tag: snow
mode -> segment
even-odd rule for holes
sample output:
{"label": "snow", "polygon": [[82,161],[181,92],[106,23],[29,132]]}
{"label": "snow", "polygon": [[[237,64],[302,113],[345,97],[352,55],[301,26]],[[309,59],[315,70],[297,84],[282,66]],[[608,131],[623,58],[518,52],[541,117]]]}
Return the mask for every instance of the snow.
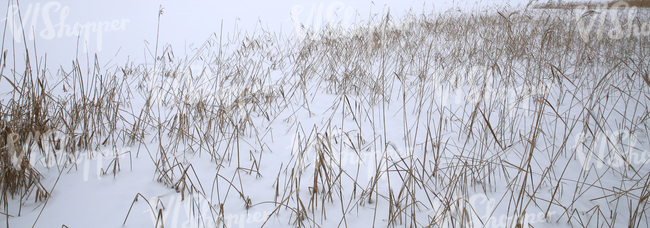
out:
{"label": "snow", "polygon": [[[123,143],[99,147],[90,151],[76,151],[74,165],[42,156],[31,156],[32,162],[44,176],[42,180],[51,195],[46,205],[28,199],[19,210],[19,199],[11,201],[8,213],[15,217],[0,220],[12,227],[60,227],[124,227],[153,227],[160,211],[165,227],[215,227],[221,217],[227,227],[298,227],[295,209],[301,207],[307,211],[305,226],[388,227],[389,208],[400,208],[417,217],[416,226],[428,225],[431,220],[460,216],[441,209],[451,201],[460,214],[467,204],[476,214],[472,224],[479,226],[477,217],[489,227],[504,227],[513,220],[507,195],[520,189],[539,193],[541,203],[556,190],[556,183],[538,183],[550,162],[555,166],[551,175],[603,184],[603,189],[574,190],[575,185],[561,186],[556,200],[583,214],[595,207],[616,211],[624,220],[630,214],[628,204],[614,209],[603,200],[589,200],[635,184],[620,182],[620,176],[643,177],[648,171],[647,162],[648,136],[643,129],[631,129],[627,132],[604,128],[610,137],[629,141],[623,151],[640,151],[633,165],[640,176],[616,163],[616,157],[600,154],[604,164],[562,152],[562,148],[574,146],[578,151],[597,140],[597,153],[609,148],[606,135],[577,134],[597,126],[624,126],[642,118],[645,107],[588,95],[596,85],[577,87],[573,98],[553,83],[528,95],[548,95],[548,101],[558,110],[537,110],[531,100],[511,103],[526,87],[506,87],[507,82],[494,80],[494,88],[507,88],[503,100],[494,94],[484,103],[516,107],[512,113],[491,113],[491,107],[481,107],[485,114],[472,117],[474,93],[459,93],[473,88],[447,85],[418,91],[441,103],[420,105],[418,97],[404,97],[407,88],[417,90],[418,76],[414,71],[391,83],[386,103],[379,96],[337,93],[341,88],[319,85],[310,80],[301,88],[290,87],[302,78],[284,74],[299,67],[278,65],[281,70],[263,71],[273,63],[264,62],[247,72],[250,76],[239,82],[223,79],[237,68],[210,69],[207,63],[219,49],[219,42],[224,42],[224,53],[234,52],[245,39],[267,31],[279,37],[293,37],[302,32],[301,24],[319,31],[321,23],[328,22],[348,28],[388,12],[398,18],[410,11],[416,15],[423,12],[468,11],[490,7],[524,7],[528,1],[460,1],[442,2],[420,1],[202,1],[20,1],[24,23],[37,33],[26,37],[30,52],[34,46],[41,62],[47,52],[48,76],[56,79],[59,67],[69,71],[72,61],[78,58],[83,69],[94,64],[95,54],[102,70],[131,63],[153,67],[158,25],[158,56],[166,45],[173,47],[174,57],[194,61],[166,62],[184,69],[180,74],[191,75],[194,81],[188,82],[180,77],[162,77],[159,72],[146,73],[155,81],[126,79],[133,91],[121,95],[132,99],[128,111],[137,115],[145,104],[147,88],[163,99],[192,86],[197,93],[153,111],[152,119],[174,119],[174,127],[183,124],[183,115],[199,107],[178,104],[207,97],[222,101],[225,107],[251,111],[253,119],[242,119],[249,113],[226,110],[244,129],[241,137],[221,137],[216,145],[196,145],[194,141],[156,135],[155,126],[149,126],[144,145]],[[486,161],[506,161],[517,167],[527,157],[537,112],[554,125],[541,126],[537,148],[544,148],[548,154],[536,157],[529,168],[537,185],[518,186],[519,182],[493,184],[484,192],[485,180],[463,179],[473,188],[434,197],[421,190],[411,197],[440,207],[388,204],[398,196],[400,202],[413,203],[408,194],[409,188],[423,188],[410,179],[423,176],[409,174],[408,167],[436,156],[442,156],[439,166],[447,168],[426,183],[441,189],[448,181],[471,177],[473,172],[486,172],[480,162],[469,164],[464,158],[475,151],[485,151]],[[568,217],[562,207],[545,202],[543,206],[527,207],[525,221],[535,227],[572,227],[576,225],[559,222]],[[504,129],[520,132],[500,132],[503,150],[467,136],[467,130],[486,130],[487,126],[466,126],[473,117],[495,125],[499,119],[517,120]],[[174,155],[173,184],[183,177],[195,185],[192,190],[170,188],[155,170],[161,159],[161,149]],[[592,114],[594,122],[582,123],[573,132],[552,121],[557,112],[567,120]],[[201,134],[206,121],[198,116],[185,116],[194,138],[204,137],[220,130],[214,128]],[[319,165],[341,166],[342,173],[319,172],[319,194],[310,202],[315,171]],[[79,25],[103,25],[105,29],[78,35],[65,32],[68,27],[74,29]],[[276,107],[266,110],[255,110],[255,102],[266,98]],[[237,106],[242,90],[251,90],[247,97],[251,102]],[[437,141],[419,140],[428,137],[427,125],[442,129],[431,129]],[[517,174],[514,169],[493,171],[500,177]],[[267,56],[251,51],[250,61],[267,60]],[[632,90],[629,97],[643,98],[647,91]],[[397,227],[409,224],[411,217],[400,216]],[[18,36],[12,43],[20,50],[24,41]],[[298,48],[272,44],[269,50]],[[299,205],[295,197],[301,198],[316,205]],[[56,90],[55,95],[63,97],[76,93]],[[373,65],[366,69],[371,75],[382,66]],[[376,192],[361,192],[376,182]],[[72,152],[57,150],[58,160]],[[445,148],[443,155],[434,155],[434,148]],[[125,122],[133,125],[137,116],[128,116]],[[479,74],[489,75],[493,70],[478,69]],[[356,81],[350,84],[360,87],[373,87]],[[583,107],[591,107],[595,113],[583,113]],[[322,182],[331,181],[330,189],[323,189]],[[439,79],[459,71],[437,74]],[[551,208],[547,219],[542,208]],[[114,172],[115,162],[119,162],[119,170]],[[569,145],[558,145],[566,138]],[[340,183],[326,178],[341,178]],[[427,170],[437,165],[426,164]]]}

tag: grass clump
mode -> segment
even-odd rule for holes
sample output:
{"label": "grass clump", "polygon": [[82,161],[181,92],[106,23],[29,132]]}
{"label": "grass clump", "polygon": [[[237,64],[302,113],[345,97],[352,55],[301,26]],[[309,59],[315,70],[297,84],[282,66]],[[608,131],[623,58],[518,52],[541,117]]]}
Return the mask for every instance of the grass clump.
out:
{"label": "grass clump", "polygon": [[[538,223],[584,227],[642,227],[647,224],[648,164],[637,155],[649,149],[647,133],[649,115],[648,40],[641,37],[583,39],[598,37],[598,30],[582,31],[578,20],[595,20],[595,14],[577,15],[577,11],[495,8],[470,13],[450,11],[437,14],[409,14],[397,19],[389,13],[376,15],[364,23],[346,29],[332,26],[320,31],[307,31],[304,37],[283,37],[265,30],[254,36],[212,36],[187,56],[177,56],[168,44],[153,53],[153,64],[133,64],[111,68],[102,75],[97,59],[84,73],[77,61],[57,85],[71,92],[58,96],[48,91],[42,75],[36,82],[6,79],[13,85],[32,83],[34,90],[14,86],[14,96],[2,110],[6,133],[56,129],[71,136],[62,146],[65,150],[92,149],[107,145],[129,145],[148,155],[155,167],[153,179],[178,192],[182,200],[208,200],[211,206],[202,208],[193,202],[192,211],[219,226],[228,224],[228,211],[271,211],[262,225],[282,223],[298,227],[349,226],[353,218],[377,226],[439,227],[452,226],[524,227]],[[194,158],[210,159],[211,173],[200,173]],[[151,206],[157,222],[164,222],[163,209]],[[9,152],[2,168],[11,169]],[[639,21],[648,21],[647,14],[639,13]],[[113,173],[118,172],[118,160],[113,160]],[[610,22],[602,24],[607,28],[615,26]]]}

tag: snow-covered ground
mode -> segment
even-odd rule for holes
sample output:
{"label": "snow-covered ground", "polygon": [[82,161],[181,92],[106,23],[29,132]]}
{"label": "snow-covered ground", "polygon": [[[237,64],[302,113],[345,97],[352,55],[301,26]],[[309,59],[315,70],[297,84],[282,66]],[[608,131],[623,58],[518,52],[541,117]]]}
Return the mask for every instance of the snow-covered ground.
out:
{"label": "snow-covered ground", "polygon": [[[19,32],[20,27],[7,25],[3,77],[0,81],[3,125],[8,122],[13,100],[22,104],[26,91],[40,91],[37,82],[23,87],[27,48],[33,73],[47,80],[50,131],[43,133],[44,150],[33,144],[28,163],[43,176],[40,181],[50,197],[40,201],[34,188],[20,196],[4,199],[0,223],[12,227],[151,227],[163,223],[165,227],[319,227],[452,226],[501,227],[582,227],[648,227],[647,208],[650,149],[647,124],[649,114],[648,43],[640,20],[641,35],[612,39],[608,29],[601,40],[593,28],[590,43],[570,11],[563,16],[552,11],[525,9],[528,1],[243,1],[237,2],[199,1],[10,1],[3,13],[10,15],[5,22],[18,24],[19,14],[26,34]],[[10,136],[3,144],[18,143]],[[2,168],[24,170],[23,165]],[[55,149],[53,141],[67,146]],[[80,27],[89,32],[75,33]]]}

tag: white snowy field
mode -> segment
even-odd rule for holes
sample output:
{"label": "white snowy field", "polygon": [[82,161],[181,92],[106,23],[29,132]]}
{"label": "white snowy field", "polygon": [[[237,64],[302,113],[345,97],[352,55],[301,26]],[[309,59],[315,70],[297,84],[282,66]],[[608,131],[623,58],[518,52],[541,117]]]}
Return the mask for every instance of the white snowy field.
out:
{"label": "white snowy field", "polygon": [[0,83],[0,128],[1,222],[8,227],[580,227],[649,227],[648,215],[650,144],[648,129],[650,95],[649,57],[650,17],[647,10],[624,3],[562,9],[536,9],[528,2],[453,1],[449,2],[407,1],[279,1],[275,2],[151,1],[9,1],[6,8]]}

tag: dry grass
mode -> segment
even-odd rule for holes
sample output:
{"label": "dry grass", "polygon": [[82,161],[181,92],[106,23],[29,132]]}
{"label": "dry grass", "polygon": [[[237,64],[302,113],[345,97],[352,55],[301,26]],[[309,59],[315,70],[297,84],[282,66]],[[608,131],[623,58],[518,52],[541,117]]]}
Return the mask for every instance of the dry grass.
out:
{"label": "dry grass", "polygon": [[[194,211],[224,227],[228,208],[265,209],[272,211],[263,225],[288,224],[299,227],[348,226],[348,220],[361,219],[375,226],[441,227],[492,226],[494,217],[509,216],[504,227],[526,227],[529,213],[542,213],[546,224],[568,223],[577,227],[642,227],[647,223],[648,167],[633,160],[629,150],[649,149],[647,143],[633,147],[623,139],[626,133],[647,134],[649,113],[648,40],[643,37],[583,40],[573,15],[550,10],[528,11],[493,9],[473,13],[452,12],[391,18],[390,14],[376,15],[366,23],[348,30],[333,26],[299,41],[262,30],[251,36],[215,34],[189,56],[177,57],[170,46],[156,47],[150,63],[108,67],[102,74],[97,60],[84,71],[77,60],[70,71],[59,70],[62,80],[48,83],[39,66],[35,76],[29,66],[21,76],[15,69],[3,82],[14,86],[10,101],[1,105],[2,135],[3,214],[9,215],[9,197],[35,192],[37,201],[48,197],[48,191],[39,184],[38,172],[29,165],[29,156],[24,157],[19,170],[11,162],[11,148],[24,148],[30,132],[62,131],[70,138],[58,146],[67,151],[91,150],[104,146],[133,146],[137,158],[143,151],[156,166],[155,179],[178,192],[184,200],[196,200],[185,196],[198,194],[213,203],[205,212],[195,203]],[[198,173],[188,157],[201,157],[213,161],[215,173]],[[578,162],[591,154],[602,160],[622,159],[620,166]],[[472,196],[487,196],[495,200],[492,208],[477,208]],[[104,172],[120,172],[120,161],[117,154]],[[261,199],[252,186],[273,190],[273,197]],[[60,168],[76,168],[74,152]],[[150,209],[159,222],[165,208]],[[63,95],[53,92],[53,88],[65,88]],[[590,202],[589,208],[574,202]],[[597,154],[604,147],[607,153]]]}
{"label": "dry grass", "polygon": [[627,3],[628,8],[629,7],[646,8],[650,8],[650,1],[646,0],[631,0],[627,1],[612,1],[608,2],[600,3],[594,3],[589,1],[585,2],[579,2],[557,3],[551,3],[550,1],[546,4],[538,4],[533,6],[533,8],[540,9],[574,9],[580,6],[585,6],[589,8],[593,8],[602,7],[604,3],[608,6],[612,6],[618,3],[623,2]]}

